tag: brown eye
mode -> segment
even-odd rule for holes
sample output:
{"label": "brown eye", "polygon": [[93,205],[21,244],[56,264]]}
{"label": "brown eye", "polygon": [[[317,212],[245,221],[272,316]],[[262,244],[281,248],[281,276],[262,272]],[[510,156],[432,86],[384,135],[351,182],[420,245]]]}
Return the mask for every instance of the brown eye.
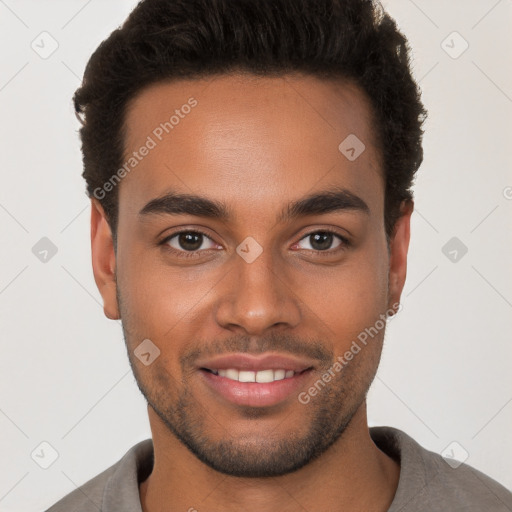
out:
{"label": "brown eye", "polygon": [[172,234],[161,242],[163,244],[168,245],[172,250],[173,252],[180,253],[185,253],[187,252],[192,253],[201,250],[206,250],[215,248],[215,243],[204,233],[197,231],[184,231]]}
{"label": "brown eye", "polygon": [[305,247],[298,247],[301,248],[321,252],[327,252],[331,251],[334,252],[343,246],[348,246],[349,242],[346,238],[335,232],[327,230],[321,230],[310,233],[302,238],[298,245],[302,242],[306,241]]}
{"label": "brown eye", "polygon": [[180,233],[177,237],[177,242],[180,247],[181,248],[188,251],[194,251],[200,249],[203,242],[203,235],[199,233]]}

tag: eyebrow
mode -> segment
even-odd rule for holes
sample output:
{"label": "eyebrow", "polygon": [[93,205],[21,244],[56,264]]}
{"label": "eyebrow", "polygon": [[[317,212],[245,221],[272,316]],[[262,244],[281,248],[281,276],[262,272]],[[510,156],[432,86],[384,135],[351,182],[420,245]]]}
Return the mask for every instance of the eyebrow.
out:
{"label": "eyebrow", "polygon": [[[341,188],[336,188],[314,193],[288,203],[278,216],[277,222],[284,222],[301,217],[316,215],[324,215],[329,213],[347,211],[358,211],[365,214],[369,214],[370,210],[366,202],[348,190]],[[150,200],[139,212],[140,217],[165,214],[170,215],[187,215],[228,221],[234,216],[232,211],[225,203],[202,196],[170,192],[163,196]]]}

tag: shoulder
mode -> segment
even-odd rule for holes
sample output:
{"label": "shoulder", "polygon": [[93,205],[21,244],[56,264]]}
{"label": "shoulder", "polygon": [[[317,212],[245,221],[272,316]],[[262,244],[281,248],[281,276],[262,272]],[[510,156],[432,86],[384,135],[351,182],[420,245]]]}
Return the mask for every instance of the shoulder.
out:
{"label": "shoulder", "polygon": [[404,432],[394,427],[370,427],[371,437],[380,449],[400,462],[401,468],[399,482],[395,497],[389,512],[404,510],[424,511],[431,510],[469,511],[509,512],[512,511],[512,493],[502,485],[482,472],[465,463],[461,463],[450,458],[445,458],[438,453],[426,449]]}
{"label": "shoulder", "polygon": [[46,512],[86,512],[100,510],[106,512],[114,509],[108,504],[122,495],[122,505],[126,505],[125,510],[131,512],[132,508],[127,508],[136,503],[140,504],[139,497],[138,482],[143,479],[151,470],[153,462],[153,445],[151,439],[146,439],[131,447],[121,459],[65,496],[49,508]]}
{"label": "shoulder", "polygon": [[62,498],[47,510],[47,512],[80,512],[96,508],[101,510],[101,503],[105,487],[110,477],[114,474],[120,463],[119,461],[108,468]]}

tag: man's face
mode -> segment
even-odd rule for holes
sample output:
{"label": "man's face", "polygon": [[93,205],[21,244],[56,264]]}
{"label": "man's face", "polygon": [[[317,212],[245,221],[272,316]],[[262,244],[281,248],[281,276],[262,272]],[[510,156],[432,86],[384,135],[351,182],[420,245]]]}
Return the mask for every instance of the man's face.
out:
{"label": "man's face", "polygon": [[[161,422],[201,460],[218,471],[239,476],[271,476],[294,471],[321,454],[338,439],[356,413],[364,408],[366,394],[378,366],[384,333],[382,326],[350,360],[343,357],[364,330],[373,326],[400,296],[405,276],[409,213],[399,221],[405,224],[388,250],[384,228],[384,183],[369,106],[360,90],[346,83],[322,81],[309,77],[261,78],[225,75],[213,79],[152,85],[138,94],[127,113],[126,158],[145,145],[151,147],[119,185],[119,216],[115,280],[105,285],[109,278],[95,265],[95,275],[105,302],[105,313],[112,318],[121,317],[130,361],[140,389]],[[171,193],[200,196],[225,207],[226,217],[213,216],[213,208],[198,209],[199,201],[178,202],[153,201]],[[112,249],[97,241],[107,223],[93,211],[93,249],[98,260],[113,259]],[[318,193],[345,193],[306,204],[307,208],[287,210],[288,204]],[[145,340],[145,352],[146,366],[133,352]],[[168,134],[161,125],[178,110]],[[237,382],[241,379],[277,380],[270,382]],[[153,345],[161,352],[154,360]],[[348,147],[339,144],[349,136]],[[307,392],[317,382],[316,393]],[[247,356],[227,360],[228,355]]]}

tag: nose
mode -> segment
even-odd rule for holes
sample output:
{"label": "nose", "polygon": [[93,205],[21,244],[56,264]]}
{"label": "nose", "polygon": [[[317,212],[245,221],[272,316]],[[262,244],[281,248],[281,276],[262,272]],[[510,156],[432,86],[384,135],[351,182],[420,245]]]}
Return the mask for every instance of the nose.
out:
{"label": "nose", "polygon": [[265,335],[266,330],[278,328],[284,329],[296,327],[301,319],[300,300],[294,292],[289,277],[283,264],[276,262],[270,250],[264,250],[253,262],[248,262],[237,254],[234,255],[233,267],[226,277],[219,292],[219,298],[216,304],[215,311],[216,321],[221,327],[231,330],[243,330],[245,334],[257,336]]}

